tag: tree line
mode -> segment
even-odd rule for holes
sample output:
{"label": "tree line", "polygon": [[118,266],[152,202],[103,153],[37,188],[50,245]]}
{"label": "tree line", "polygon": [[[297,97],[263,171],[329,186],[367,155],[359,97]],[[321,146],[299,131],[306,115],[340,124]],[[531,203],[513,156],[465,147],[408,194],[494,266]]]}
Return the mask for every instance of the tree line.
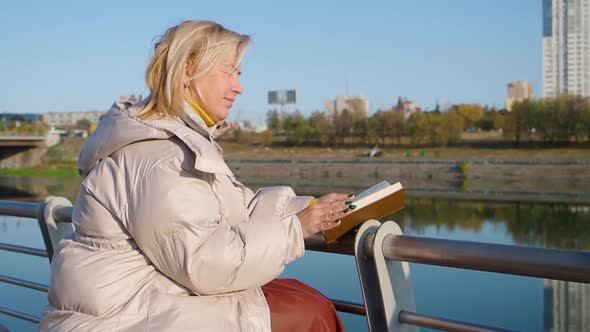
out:
{"label": "tree line", "polygon": [[377,112],[369,117],[361,116],[346,109],[329,119],[321,112],[317,111],[306,117],[298,111],[282,114],[273,109],[267,113],[267,123],[266,142],[282,140],[288,144],[293,145],[335,146],[346,145],[369,145],[378,144],[386,146],[406,145],[417,146],[446,146],[461,142],[463,133],[497,131],[502,132],[502,139],[513,142],[517,145],[524,141],[557,143],[578,142],[590,142],[590,98],[570,95],[562,95],[556,98],[531,99],[515,102],[510,112],[473,104],[454,105],[445,111],[419,112],[410,113],[395,109]]}

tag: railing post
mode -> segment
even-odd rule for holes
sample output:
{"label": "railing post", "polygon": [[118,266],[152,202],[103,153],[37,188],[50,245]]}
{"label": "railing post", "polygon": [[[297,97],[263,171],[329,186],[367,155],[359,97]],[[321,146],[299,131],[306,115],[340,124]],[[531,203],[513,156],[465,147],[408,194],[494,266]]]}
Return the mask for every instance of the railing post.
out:
{"label": "railing post", "polygon": [[419,327],[406,324],[401,324],[398,319],[401,310],[416,312],[413,288],[410,278],[410,273],[409,264],[404,261],[400,261],[390,260],[384,257],[383,248],[384,239],[388,235],[403,235],[402,231],[398,224],[392,221],[386,221],[378,228],[375,236],[373,249],[374,259],[376,267],[384,309],[389,331],[417,332]]}
{"label": "railing post", "polygon": [[366,242],[370,240],[369,235],[374,234],[378,229],[380,222],[373,220],[369,220],[362,224],[357,233],[355,240],[355,256],[363,300],[366,310],[366,317],[369,331],[373,332],[386,331],[387,327],[385,319],[385,312],[383,304],[375,262],[373,255],[367,252]]}
{"label": "railing post", "polygon": [[63,197],[48,196],[40,206],[38,213],[38,221],[46,248],[49,260],[51,261],[54,253],[54,249],[62,238],[74,231],[73,223],[69,222],[58,222],[54,216],[54,210],[58,208],[72,206],[71,202],[67,199]]}
{"label": "railing post", "polygon": [[[366,309],[368,326],[370,331],[396,331],[411,332],[418,331],[418,327],[400,323],[398,320],[399,312],[403,310],[415,312],[415,303],[413,289],[410,279],[409,263],[405,262],[389,260],[384,257],[383,250],[383,243],[386,236],[391,234],[396,235],[402,235],[401,229],[395,222],[389,221],[382,224],[375,220],[369,220],[362,224],[358,231],[355,241],[355,256],[361,285],[361,289]],[[367,241],[373,241],[371,246]]]}

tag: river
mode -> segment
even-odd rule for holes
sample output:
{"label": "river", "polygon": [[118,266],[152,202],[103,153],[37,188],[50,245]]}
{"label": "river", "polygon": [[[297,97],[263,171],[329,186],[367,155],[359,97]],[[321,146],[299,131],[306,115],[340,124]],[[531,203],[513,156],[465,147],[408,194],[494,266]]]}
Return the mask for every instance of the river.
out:
{"label": "river", "polygon": [[[590,331],[590,285],[414,264],[410,264],[410,275],[414,290],[417,312],[436,316],[523,331]],[[417,236],[538,247],[583,250],[590,250],[590,205],[562,202],[556,203],[527,199],[522,201],[487,199],[478,195],[478,200],[453,197],[430,196],[423,190],[413,196],[411,191],[403,210],[388,218],[399,223],[405,234]],[[289,265],[281,277],[296,278],[308,283],[328,296],[360,303],[362,299],[354,259],[349,256],[307,252],[305,257]],[[79,183],[78,179],[1,178],[0,183],[1,199],[39,200],[46,195],[65,196],[73,200]],[[49,265],[46,259],[15,254],[0,251],[0,274],[47,284],[49,280]],[[43,243],[36,221],[22,218],[0,217],[0,242],[42,248]],[[46,294],[0,283],[0,305],[38,316],[47,302]],[[14,331],[35,331],[33,324],[0,315],[0,322]],[[367,331],[364,317],[341,314],[348,331]],[[322,194],[315,186],[312,192],[301,192],[306,188],[298,188],[301,194]],[[339,185],[341,191],[347,192],[347,185]],[[357,188],[352,183],[349,188]]]}

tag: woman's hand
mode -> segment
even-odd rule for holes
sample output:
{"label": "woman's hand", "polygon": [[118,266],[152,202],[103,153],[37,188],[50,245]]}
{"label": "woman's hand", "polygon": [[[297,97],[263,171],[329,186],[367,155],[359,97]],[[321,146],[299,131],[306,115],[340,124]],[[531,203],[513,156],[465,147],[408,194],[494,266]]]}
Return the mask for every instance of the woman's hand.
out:
{"label": "woman's hand", "polygon": [[356,207],[351,204],[352,196],[344,194],[331,193],[318,198],[317,203],[307,207],[298,213],[297,214],[302,226],[304,238],[307,238],[320,231],[330,229],[340,225],[340,219],[349,213]]}

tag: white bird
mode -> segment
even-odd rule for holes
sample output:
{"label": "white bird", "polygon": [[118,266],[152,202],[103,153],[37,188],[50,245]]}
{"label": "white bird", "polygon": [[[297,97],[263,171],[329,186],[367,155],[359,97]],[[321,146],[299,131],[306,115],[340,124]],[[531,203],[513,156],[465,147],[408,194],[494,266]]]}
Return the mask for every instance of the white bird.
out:
{"label": "white bird", "polygon": [[380,154],[381,152],[381,151],[376,144],[372,149],[369,150],[368,156],[370,157],[374,157]]}

